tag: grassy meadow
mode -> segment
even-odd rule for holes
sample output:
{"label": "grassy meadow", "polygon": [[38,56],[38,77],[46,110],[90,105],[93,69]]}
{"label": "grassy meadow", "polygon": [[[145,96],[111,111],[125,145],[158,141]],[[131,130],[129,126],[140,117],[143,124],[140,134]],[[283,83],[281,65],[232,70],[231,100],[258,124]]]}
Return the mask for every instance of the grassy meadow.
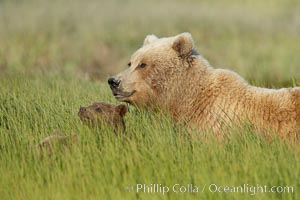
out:
{"label": "grassy meadow", "polygon": [[[108,77],[126,68],[129,57],[142,43],[146,34],[155,34],[160,37],[172,36],[182,32],[190,32],[193,36],[198,51],[216,67],[231,69],[239,73],[252,84],[263,87],[274,88],[300,86],[300,3],[295,0],[240,1],[236,0],[221,1],[171,0],[163,1],[113,0],[33,1],[1,0],[0,6],[0,199],[6,200],[17,199],[159,199],[300,199],[300,159],[299,144],[290,144],[275,138],[272,143],[252,132],[250,127],[241,127],[232,131],[224,142],[217,141],[210,133],[189,133],[182,127],[175,126],[170,118],[164,113],[153,113],[149,111],[140,111],[132,107],[125,118],[126,134],[116,136],[110,127],[90,128],[79,121],[77,113],[81,105],[89,105],[96,100],[118,104],[112,95],[106,82]],[[68,134],[78,134],[80,138],[79,143],[69,148],[63,148],[50,157],[39,158],[37,145],[40,140],[56,130]],[[240,186],[244,184],[251,186],[293,186],[293,192],[215,192],[208,189],[214,184],[221,186]],[[170,191],[164,194],[157,192],[136,192],[137,184],[168,186],[171,191],[174,184],[186,187],[190,184],[199,188],[198,192],[178,192]]]}

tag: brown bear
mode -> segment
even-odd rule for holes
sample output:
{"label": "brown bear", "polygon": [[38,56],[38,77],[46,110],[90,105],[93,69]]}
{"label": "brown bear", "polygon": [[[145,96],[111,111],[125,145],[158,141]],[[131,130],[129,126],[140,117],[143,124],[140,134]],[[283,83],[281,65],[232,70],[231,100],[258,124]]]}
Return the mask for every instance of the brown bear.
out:
{"label": "brown bear", "polygon": [[127,106],[123,104],[117,105],[117,106],[112,104],[100,102],[96,102],[91,105],[87,107],[80,107],[80,109],[78,113],[78,115],[82,121],[92,125],[95,126],[101,125],[101,123],[106,123],[114,128],[114,130],[116,133],[120,131],[124,132],[125,130],[125,126],[124,119],[123,119],[128,110],[127,111]]}
{"label": "brown bear", "polygon": [[229,127],[233,124],[239,124],[244,121],[250,121],[254,128],[260,132],[268,131],[278,133],[280,137],[287,138],[293,138],[300,135],[300,88],[269,89],[256,87],[249,85],[246,81],[233,71],[222,69],[216,69],[211,66],[208,61],[196,52],[191,34],[187,33],[183,33],[173,37],[163,38],[158,38],[154,35],[150,35],[145,38],[143,46],[132,55],[128,64],[128,69],[115,76],[108,79],[108,82],[115,98],[121,101],[127,102],[141,108],[158,108],[170,112],[175,121],[184,122],[190,127],[200,129],[209,129],[218,134],[222,133],[225,126]]}
{"label": "brown bear", "polygon": [[49,156],[53,154],[53,151],[56,149],[53,147],[58,146],[56,147],[61,146],[67,147],[73,145],[73,144],[78,142],[79,138],[80,137],[76,134],[71,135],[67,135],[59,133],[59,131],[55,130],[52,135],[46,137],[39,142],[38,146],[39,150],[39,154],[42,159],[44,153],[45,153]]}
{"label": "brown bear", "polygon": [[[125,130],[125,124],[123,118],[127,112],[127,106],[122,104],[116,106],[116,105],[100,102],[96,102],[91,105],[87,107],[80,107],[78,114],[81,120],[95,126],[101,125],[101,123],[106,123],[114,128],[115,134],[121,131],[124,132]],[[67,135],[59,133],[58,131],[54,131],[53,135],[48,136],[40,141],[38,145],[40,157],[42,157],[44,151],[48,156],[52,155],[54,150],[58,150],[53,147],[68,147],[78,142],[79,136],[75,134],[71,135]]]}

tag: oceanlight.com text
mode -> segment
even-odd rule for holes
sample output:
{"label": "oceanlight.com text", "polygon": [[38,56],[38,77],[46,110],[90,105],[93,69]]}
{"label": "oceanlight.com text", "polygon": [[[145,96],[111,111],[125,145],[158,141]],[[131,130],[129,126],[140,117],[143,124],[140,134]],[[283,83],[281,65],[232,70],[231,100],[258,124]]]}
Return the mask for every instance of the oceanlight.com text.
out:
{"label": "oceanlight.com text", "polygon": [[163,195],[171,192],[174,193],[198,193],[202,192],[217,193],[246,193],[250,195],[255,195],[259,193],[294,193],[294,186],[272,186],[256,184],[243,184],[236,186],[229,185],[209,184],[198,185],[194,184],[180,184],[176,183],[171,185],[162,184],[158,183],[146,184],[138,183],[136,184],[130,185],[126,187],[126,192],[147,193],[149,194],[154,193],[159,193]]}

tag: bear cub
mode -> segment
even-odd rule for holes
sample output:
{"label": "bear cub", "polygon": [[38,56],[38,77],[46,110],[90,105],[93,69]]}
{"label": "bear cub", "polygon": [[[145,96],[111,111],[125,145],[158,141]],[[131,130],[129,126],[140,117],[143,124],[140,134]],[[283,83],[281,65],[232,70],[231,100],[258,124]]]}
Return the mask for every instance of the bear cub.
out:
{"label": "bear cub", "polygon": [[119,132],[120,131],[124,132],[125,130],[124,116],[128,111],[127,106],[123,104],[117,105],[101,102],[96,102],[91,105],[86,107],[80,107],[80,109],[78,113],[78,115],[83,122],[88,123],[88,124],[94,126],[98,126],[102,124],[100,123],[106,123],[114,128],[115,133]]}

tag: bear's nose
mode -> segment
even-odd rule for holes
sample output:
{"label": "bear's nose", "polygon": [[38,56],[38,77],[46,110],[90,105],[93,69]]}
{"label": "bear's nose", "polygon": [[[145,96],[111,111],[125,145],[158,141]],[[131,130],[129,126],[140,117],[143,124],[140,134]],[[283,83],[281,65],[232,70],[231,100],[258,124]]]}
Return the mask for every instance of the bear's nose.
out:
{"label": "bear's nose", "polygon": [[108,84],[109,84],[111,89],[115,89],[119,87],[121,81],[117,79],[114,77],[110,77],[108,80]]}
{"label": "bear's nose", "polygon": [[84,107],[80,107],[79,113],[80,111],[81,113],[86,111],[86,108]]}

